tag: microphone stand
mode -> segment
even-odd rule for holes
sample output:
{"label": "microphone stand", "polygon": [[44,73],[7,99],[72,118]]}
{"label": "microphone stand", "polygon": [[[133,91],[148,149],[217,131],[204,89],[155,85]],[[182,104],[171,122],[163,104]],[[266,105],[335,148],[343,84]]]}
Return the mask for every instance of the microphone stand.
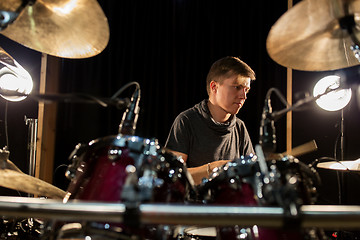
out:
{"label": "microphone stand", "polygon": [[130,104],[127,108],[123,115],[122,120],[119,126],[119,133],[123,135],[134,135],[135,133],[136,126],[140,109],[139,105],[141,92],[140,87],[138,84],[131,98]]}
{"label": "microphone stand", "polygon": [[[287,104],[280,92],[274,88],[270,88],[266,96],[260,127],[260,131],[259,144],[255,146],[256,153],[258,157],[260,171],[263,177],[263,181],[262,186],[264,190],[264,198],[274,199],[276,203],[282,205],[291,220],[298,215],[300,206],[293,200],[289,202],[281,202],[282,194],[280,194],[279,187],[281,188],[281,184],[278,185],[275,178],[273,182],[270,178],[269,173],[267,168],[266,159],[266,155],[274,152],[276,147],[276,139],[274,122],[276,121],[286,114],[287,112],[292,111],[297,109],[305,104],[310,103],[315,101],[322,96],[328,94],[329,92],[337,90],[328,88],[324,93],[319,95],[315,97],[308,97],[300,100],[291,106]],[[286,108],[279,111],[272,112],[272,109],[270,99],[270,92],[275,91],[287,106]],[[341,126],[342,132],[343,130],[343,126]]]}
{"label": "microphone stand", "polygon": [[38,94],[36,93],[26,94],[15,91],[9,90],[5,90],[0,88],[0,95],[5,96],[24,96],[31,99],[38,101],[49,102],[57,102],[74,103],[72,102],[91,104],[98,104],[103,107],[114,106],[118,109],[121,109],[129,106],[130,100],[127,98],[122,99],[116,98],[101,98],[95,97],[91,95],[82,93],[62,94],[52,93],[54,94]]}

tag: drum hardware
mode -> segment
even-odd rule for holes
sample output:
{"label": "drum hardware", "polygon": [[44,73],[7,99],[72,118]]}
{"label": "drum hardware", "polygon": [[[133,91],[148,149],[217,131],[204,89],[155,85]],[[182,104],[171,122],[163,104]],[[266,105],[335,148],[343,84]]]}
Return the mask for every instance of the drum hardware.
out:
{"label": "drum hardware", "polygon": [[107,19],[97,1],[77,1],[75,6],[70,2],[37,1],[35,0],[12,0],[8,1],[1,1],[0,6],[2,20],[0,24],[1,33],[7,37],[25,46],[37,51],[56,56],[66,58],[85,58],[94,56],[103,51],[107,45],[109,40],[109,28]]}
{"label": "drum hardware", "polygon": [[[285,152],[281,154],[273,152],[276,150],[276,133],[275,122],[278,120],[288,112],[297,110],[304,105],[310,103],[314,102],[321,97],[329,93],[338,90],[336,89],[328,89],[323,93],[315,97],[312,96],[301,99],[292,105],[287,103],[284,97],[278,89],[274,88],[270,88],[267,92],[265,99],[265,102],[262,113],[262,118],[260,123],[259,138],[259,144],[262,149],[258,148],[257,155],[264,155],[260,157],[260,164],[262,171],[267,171],[265,165],[265,159],[277,159],[281,158],[285,155],[292,155],[288,153],[293,153],[299,155],[318,149],[314,140],[307,143],[291,150]],[[276,93],[281,102],[287,107],[278,111],[273,111],[271,104],[271,93]],[[265,175],[266,177],[266,172],[263,172]]]}
{"label": "drum hardware", "polygon": [[70,180],[72,180],[75,176],[76,170],[81,162],[81,159],[80,159],[87,150],[88,148],[89,147],[85,144],[80,143],[76,145],[74,149],[71,153],[69,157],[69,162],[71,162],[68,166],[66,171],[65,173],[65,177]]}
{"label": "drum hardware", "polygon": [[13,23],[22,12],[26,6],[31,5],[36,1],[34,0],[22,0],[20,5],[19,1],[16,6],[13,2],[13,6],[9,9],[5,10],[1,9],[0,12],[0,31],[5,29],[8,25]]}
{"label": "drum hardware", "polygon": [[29,126],[28,131],[28,145],[29,155],[28,153],[29,159],[29,175],[34,177],[35,176],[36,154],[36,150],[37,130],[37,126],[38,120],[36,119],[28,118],[25,116],[24,118],[25,124]]}
{"label": "drum hardware", "polygon": [[42,223],[35,220],[34,219],[30,221],[30,219],[15,219],[17,218],[11,219],[3,218],[1,219],[0,228],[0,238],[6,240],[35,240],[40,239],[42,233],[41,230],[41,225]]}
{"label": "drum hardware", "polygon": [[260,124],[259,139],[259,143],[265,153],[265,154],[272,153],[277,150],[276,149],[276,134],[275,123],[274,119],[269,118],[268,115],[272,114],[272,109],[271,104],[270,93],[268,92],[263,109],[262,116]]}
{"label": "drum hardware", "polygon": [[[138,213],[142,224],[184,225],[213,226],[230,226],[234,225],[249,226],[253,225],[280,228],[284,225],[284,209],[280,207],[220,205],[208,205],[188,204],[188,205],[172,203],[160,204],[154,204],[142,203],[138,205]],[[33,217],[43,219],[82,221],[113,222],[122,222],[126,207],[124,203],[94,202],[76,200],[72,200],[65,204],[58,200],[44,199],[37,199],[25,197],[0,197],[0,212],[7,217],[17,217],[22,218]],[[360,215],[360,207],[352,205],[302,205],[300,208],[300,228],[319,227],[332,230],[335,229],[359,229]]]}
{"label": "drum hardware", "polygon": [[[35,177],[36,156],[37,134],[38,125],[38,121],[37,119],[27,118],[25,115],[24,120],[26,125],[28,125],[28,138],[27,147],[29,152],[28,153],[28,157],[29,165],[28,174],[33,177]],[[29,197],[34,196],[31,194],[29,194]]]}
{"label": "drum hardware", "polygon": [[135,133],[136,126],[140,109],[139,105],[141,94],[140,86],[137,82],[133,82],[136,86],[136,88],[131,98],[129,107],[126,110],[123,115],[122,120],[119,126],[119,133],[125,135],[134,135]]}

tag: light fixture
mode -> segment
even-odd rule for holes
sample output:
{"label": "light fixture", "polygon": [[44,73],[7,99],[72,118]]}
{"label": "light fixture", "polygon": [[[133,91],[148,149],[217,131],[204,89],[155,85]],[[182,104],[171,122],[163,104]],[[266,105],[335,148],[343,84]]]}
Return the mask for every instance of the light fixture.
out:
{"label": "light fixture", "polygon": [[351,98],[352,93],[351,89],[343,89],[339,88],[340,86],[340,77],[336,75],[331,75],[323,78],[318,81],[315,86],[313,90],[313,96],[316,97],[330,90],[330,92],[318,98],[316,102],[318,106],[325,110],[330,111],[337,111],[343,109],[349,102]]}
{"label": "light fixture", "polygon": [[[25,99],[27,94],[31,93],[33,86],[33,82],[31,77],[29,73],[15,60],[3,49],[0,46],[0,96],[9,101],[17,102]],[[17,94],[12,94],[15,92]]]}

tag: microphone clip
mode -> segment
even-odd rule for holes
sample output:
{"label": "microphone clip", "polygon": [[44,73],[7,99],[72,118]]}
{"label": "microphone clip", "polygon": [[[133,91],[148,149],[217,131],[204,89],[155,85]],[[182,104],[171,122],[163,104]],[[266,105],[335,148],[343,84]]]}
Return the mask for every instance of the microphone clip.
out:
{"label": "microphone clip", "polygon": [[276,149],[276,132],[274,120],[271,118],[272,112],[271,101],[269,97],[265,99],[264,109],[263,107],[263,109],[259,135],[259,144],[262,146],[265,153],[271,153],[275,151]]}

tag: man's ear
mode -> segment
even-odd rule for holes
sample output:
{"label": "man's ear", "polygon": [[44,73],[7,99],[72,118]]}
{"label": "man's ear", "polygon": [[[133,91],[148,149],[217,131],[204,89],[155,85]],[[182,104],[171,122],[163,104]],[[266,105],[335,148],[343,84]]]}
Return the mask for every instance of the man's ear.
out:
{"label": "man's ear", "polygon": [[210,84],[210,91],[212,92],[216,92],[217,88],[217,83],[215,81],[211,81]]}

